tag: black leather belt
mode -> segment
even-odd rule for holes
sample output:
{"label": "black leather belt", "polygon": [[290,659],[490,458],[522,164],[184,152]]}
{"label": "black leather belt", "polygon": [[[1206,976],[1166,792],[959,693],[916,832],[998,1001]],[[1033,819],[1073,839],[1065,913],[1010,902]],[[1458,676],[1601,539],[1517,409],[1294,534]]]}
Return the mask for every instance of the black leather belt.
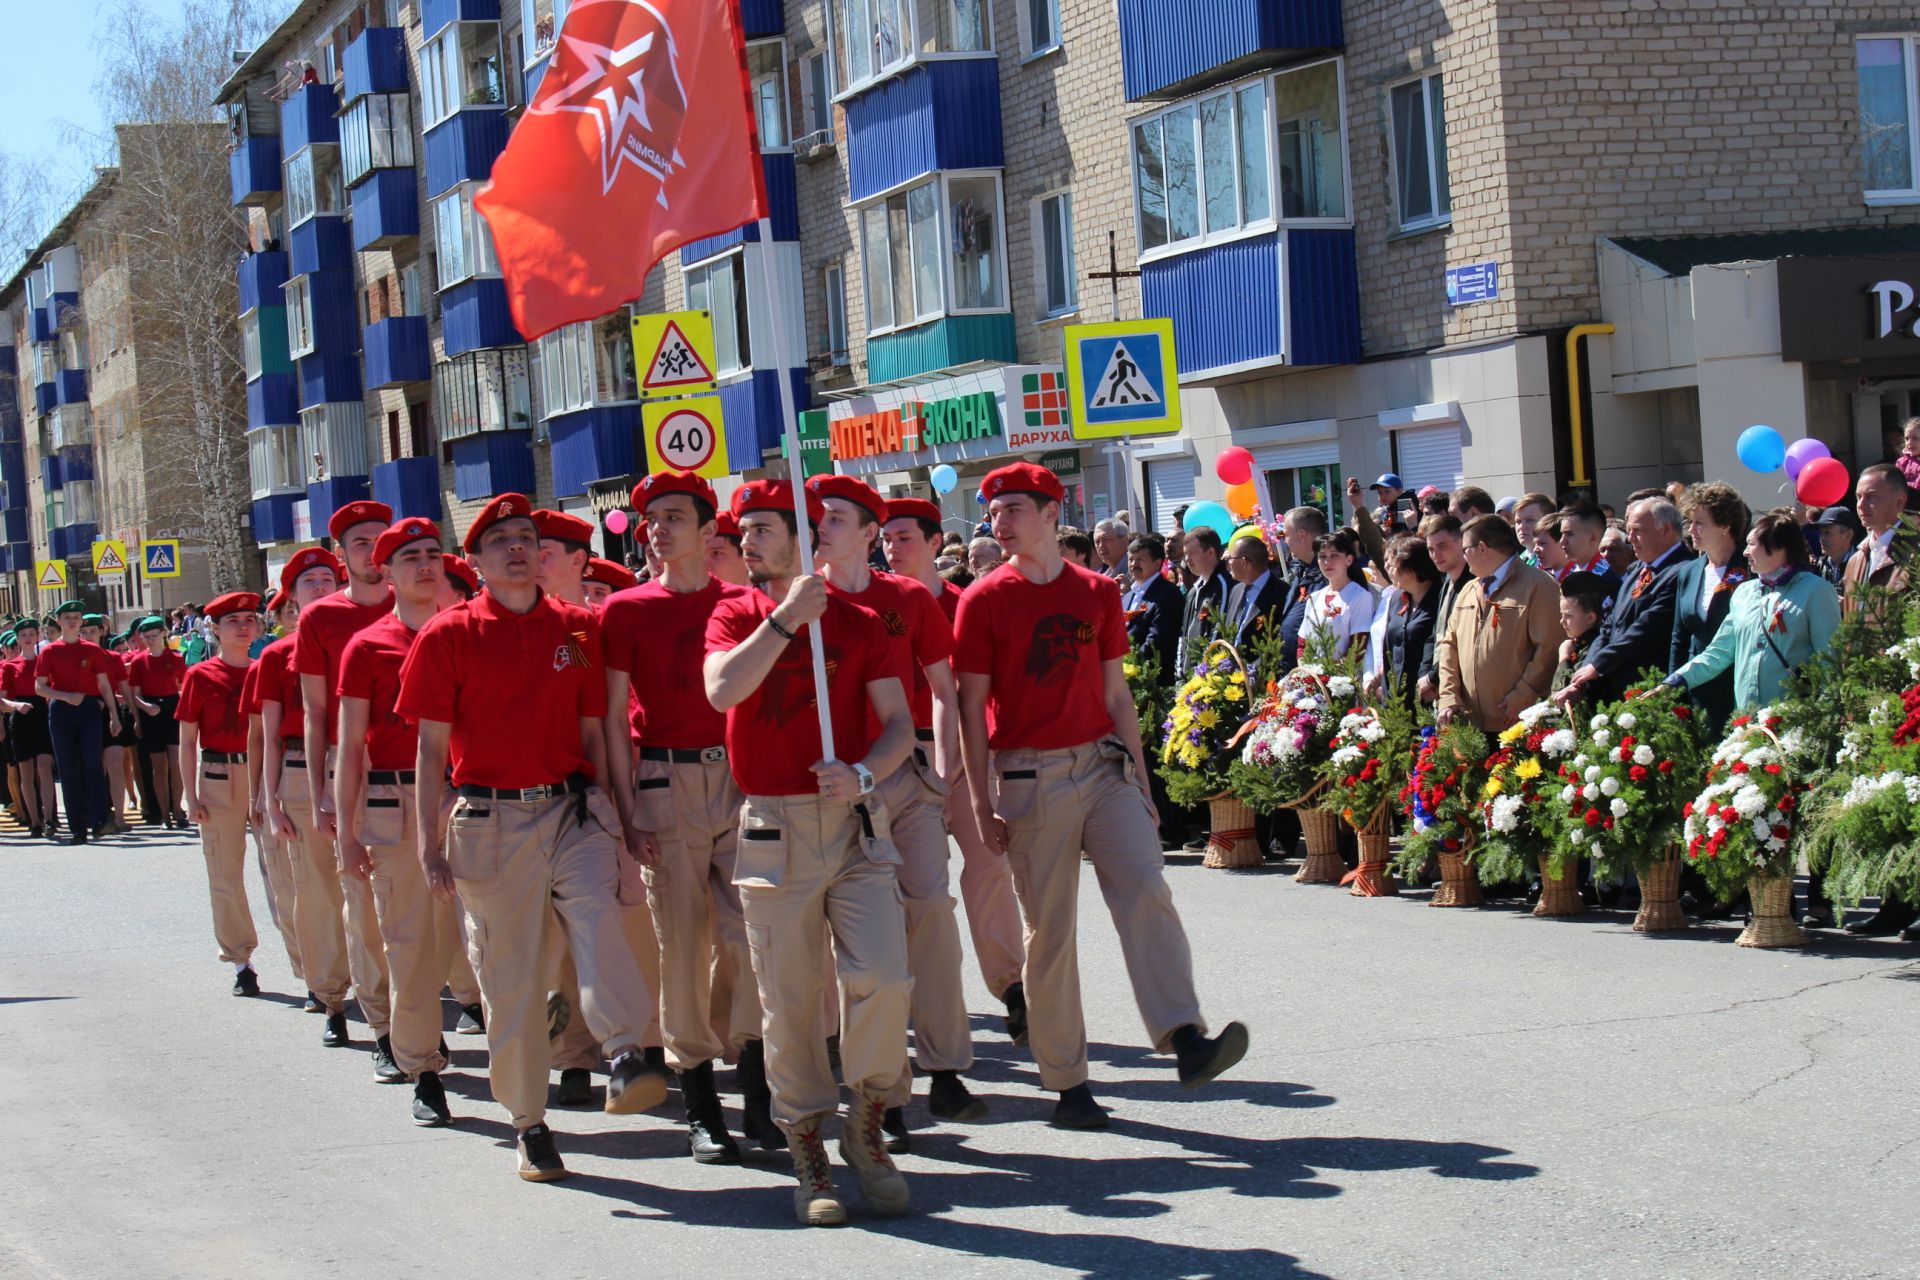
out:
{"label": "black leather belt", "polygon": [[696,749],[645,747],[640,748],[640,758],[648,761],[690,764],[703,764],[724,762],[728,757],[724,745]]}
{"label": "black leather belt", "polygon": [[497,788],[469,784],[458,787],[458,795],[467,798],[531,802],[571,794],[584,794],[588,786],[586,779],[577,775],[561,783],[521,788]]}
{"label": "black leather belt", "polygon": [[224,764],[246,763],[248,757],[245,752],[238,752],[232,753],[213,750],[202,750],[200,754],[203,761]]}
{"label": "black leather belt", "polygon": [[932,743],[936,741],[935,733],[933,729],[929,728],[916,728],[915,733],[916,739],[921,742],[928,743]]}
{"label": "black leather belt", "polygon": [[368,784],[377,786],[414,785],[416,781],[416,773],[412,770],[370,770],[367,775]]}

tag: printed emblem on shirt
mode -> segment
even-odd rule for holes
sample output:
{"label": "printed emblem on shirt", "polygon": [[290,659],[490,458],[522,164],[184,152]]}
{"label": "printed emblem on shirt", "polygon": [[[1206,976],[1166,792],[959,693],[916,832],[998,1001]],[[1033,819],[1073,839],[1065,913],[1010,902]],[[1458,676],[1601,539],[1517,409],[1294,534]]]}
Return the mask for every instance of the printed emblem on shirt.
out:
{"label": "printed emblem on shirt", "polygon": [[584,669],[589,668],[590,664],[584,651],[585,633],[571,632],[568,639],[556,648],[553,663],[553,671],[560,672],[572,667]]}
{"label": "printed emblem on shirt", "polygon": [[[758,719],[782,727],[802,714],[812,712],[818,707],[810,658],[800,662],[777,662],[762,685]],[[825,664],[828,683],[832,682],[839,665],[837,649],[825,645]],[[790,641],[789,646],[799,645],[799,641]],[[808,653],[807,647],[801,646],[801,653]]]}
{"label": "printed emblem on shirt", "polygon": [[908,634],[908,625],[905,619],[897,610],[887,609],[880,614],[881,619],[889,635],[895,637],[899,637]]}
{"label": "printed emblem on shirt", "polygon": [[1035,627],[1025,665],[1025,672],[1037,684],[1044,685],[1069,674],[1077,646],[1091,644],[1094,639],[1094,624],[1069,614],[1056,614],[1041,619]]}

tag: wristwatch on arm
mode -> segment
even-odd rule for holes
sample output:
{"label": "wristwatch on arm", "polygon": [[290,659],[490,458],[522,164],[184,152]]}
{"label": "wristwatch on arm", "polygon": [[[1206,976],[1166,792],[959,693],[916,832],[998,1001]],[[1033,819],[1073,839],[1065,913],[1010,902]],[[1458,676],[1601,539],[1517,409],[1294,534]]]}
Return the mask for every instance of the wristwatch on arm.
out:
{"label": "wristwatch on arm", "polygon": [[863,796],[871,794],[875,788],[875,779],[871,770],[863,763],[856,762],[851,765],[859,784],[859,794]]}

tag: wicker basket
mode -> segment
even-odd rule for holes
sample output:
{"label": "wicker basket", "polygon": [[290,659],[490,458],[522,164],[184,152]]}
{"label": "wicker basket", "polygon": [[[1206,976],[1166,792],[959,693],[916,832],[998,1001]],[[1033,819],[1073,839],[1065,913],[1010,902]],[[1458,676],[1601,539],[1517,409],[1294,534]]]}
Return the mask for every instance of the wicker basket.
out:
{"label": "wicker basket", "polygon": [[1434,891],[1430,903],[1432,907],[1464,907],[1481,905],[1484,901],[1475,871],[1468,860],[1470,846],[1457,853],[1440,852],[1436,855],[1441,875],[1441,884]]}
{"label": "wicker basket", "polygon": [[1531,914],[1538,916],[1573,916],[1582,914],[1585,910],[1578,883],[1577,862],[1572,863],[1564,875],[1555,878],[1551,871],[1553,860],[1550,855],[1541,855],[1539,859],[1542,893]]}
{"label": "wicker basket", "polygon": [[1668,846],[1666,858],[1638,871],[1642,901],[1633,924],[1634,930],[1647,933],[1680,930],[1689,925],[1679,901],[1679,886],[1683,862],[1676,846]]}
{"label": "wicker basket", "polygon": [[1369,831],[1358,832],[1358,866],[1343,877],[1342,883],[1350,883],[1351,896],[1373,897],[1378,896],[1398,896],[1398,887],[1388,869],[1390,834],[1385,831]]}
{"label": "wicker basket", "polygon": [[1804,945],[1808,939],[1806,933],[1792,917],[1793,881],[1792,876],[1770,876],[1756,875],[1750,877],[1748,882],[1754,917],[1737,939],[1738,945],[1745,947],[1780,948]]}
{"label": "wicker basket", "polygon": [[1298,810],[1298,815],[1305,839],[1306,856],[1295,878],[1296,882],[1338,884],[1347,870],[1338,852],[1339,819],[1333,812],[1320,809]]}
{"label": "wicker basket", "polygon": [[1209,799],[1211,830],[1203,863],[1205,867],[1215,869],[1242,869],[1261,865],[1263,860],[1254,832],[1254,815],[1247,805],[1228,792]]}

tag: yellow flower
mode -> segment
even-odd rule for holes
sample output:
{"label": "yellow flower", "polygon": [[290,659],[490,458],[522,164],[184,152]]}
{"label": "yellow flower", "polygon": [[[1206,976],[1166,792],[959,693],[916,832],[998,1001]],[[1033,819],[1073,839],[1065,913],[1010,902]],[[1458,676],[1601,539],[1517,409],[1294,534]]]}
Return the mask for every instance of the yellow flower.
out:
{"label": "yellow flower", "polygon": [[1123,664],[1123,674],[1129,679],[1137,677],[1140,671],[1138,664],[1130,661],[1125,661]]}
{"label": "yellow flower", "polygon": [[1224,693],[1225,700],[1236,702],[1240,701],[1244,698],[1244,694],[1242,690],[1236,687],[1229,687]]}
{"label": "yellow flower", "polygon": [[1530,758],[1519,763],[1515,769],[1515,776],[1523,781],[1530,781],[1540,776],[1544,768],[1538,760]]}
{"label": "yellow flower", "polygon": [[1197,722],[1202,729],[1210,729],[1219,723],[1219,714],[1210,708],[1201,712],[1197,718]]}
{"label": "yellow flower", "polygon": [[1498,739],[1501,744],[1510,744],[1525,736],[1528,727],[1523,723],[1517,723],[1500,733]]}
{"label": "yellow flower", "polygon": [[1236,671],[1229,676],[1230,683],[1237,685],[1245,685],[1246,679],[1244,673]]}
{"label": "yellow flower", "polygon": [[1488,798],[1498,796],[1504,788],[1499,778],[1490,778],[1484,788],[1483,795]]}

